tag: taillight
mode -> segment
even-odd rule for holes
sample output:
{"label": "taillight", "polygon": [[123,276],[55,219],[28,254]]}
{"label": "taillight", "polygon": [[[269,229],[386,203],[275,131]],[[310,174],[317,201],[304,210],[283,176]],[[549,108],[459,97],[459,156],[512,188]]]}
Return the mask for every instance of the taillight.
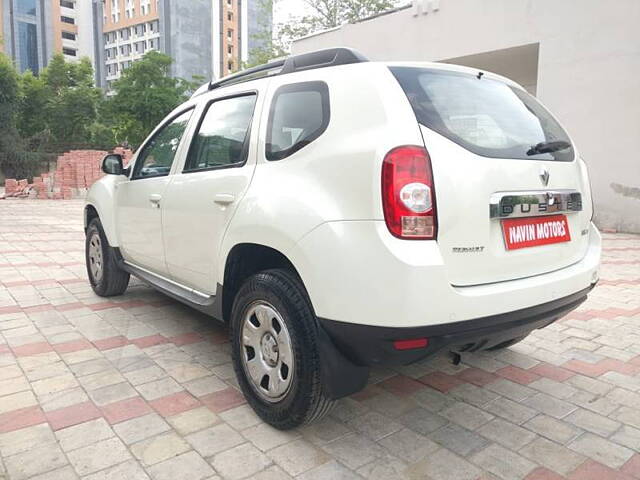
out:
{"label": "taillight", "polygon": [[437,220],[433,179],[430,158],[425,148],[416,146],[402,146],[394,149],[387,153],[383,162],[382,171],[382,191],[383,209],[386,223],[389,230],[394,236],[405,239],[435,239],[437,231]]}

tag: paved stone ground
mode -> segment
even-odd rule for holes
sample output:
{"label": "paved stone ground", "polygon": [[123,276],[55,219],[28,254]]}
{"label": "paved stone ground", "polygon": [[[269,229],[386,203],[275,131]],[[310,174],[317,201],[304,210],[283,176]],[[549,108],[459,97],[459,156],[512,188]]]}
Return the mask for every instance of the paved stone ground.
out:
{"label": "paved stone ground", "polygon": [[398,370],[376,369],[366,390],[342,401],[326,420],[287,434],[271,429],[256,418],[235,386],[225,328],[135,281],[124,296],[107,301],[94,295],[85,278],[80,201],[0,201],[0,475],[13,480],[92,479],[259,479],[410,478],[465,480],[484,479],[593,480],[640,479],[640,236],[606,234],[602,280],[586,304],[563,320],[530,336],[525,342],[499,353],[465,355],[457,368],[441,357]]}

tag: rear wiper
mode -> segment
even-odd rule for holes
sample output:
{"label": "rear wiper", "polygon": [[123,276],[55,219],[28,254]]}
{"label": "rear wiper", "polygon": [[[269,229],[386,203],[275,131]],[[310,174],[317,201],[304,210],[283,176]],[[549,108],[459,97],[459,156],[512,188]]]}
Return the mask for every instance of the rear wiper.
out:
{"label": "rear wiper", "polygon": [[526,153],[529,156],[533,155],[546,153],[550,153],[569,148],[572,145],[566,141],[561,140],[559,141],[555,141],[541,142],[531,147]]}

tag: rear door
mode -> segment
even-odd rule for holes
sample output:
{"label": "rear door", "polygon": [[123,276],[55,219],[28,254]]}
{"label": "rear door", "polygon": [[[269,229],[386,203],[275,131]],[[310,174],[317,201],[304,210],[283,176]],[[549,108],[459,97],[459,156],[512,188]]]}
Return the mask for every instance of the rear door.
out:
{"label": "rear door", "polygon": [[221,241],[236,208],[249,185],[255,166],[255,142],[250,141],[252,135],[257,135],[252,126],[258,95],[257,91],[248,89],[244,86],[236,88],[237,93],[227,93],[207,101],[180,172],[175,174],[165,192],[162,215],[166,260],[170,275],[173,280],[209,295],[215,294],[218,269],[217,263]]}
{"label": "rear door", "polygon": [[461,286],[484,284],[532,276],[563,268],[578,261],[586,254],[591,208],[590,194],[586,170],[576,154],[569,138],[557,121],[531,96],[519,87],[486,74],[413,67],[390,67],[407,94],[420,125],[433,170],[438,222],[438,242],[451,284]]}

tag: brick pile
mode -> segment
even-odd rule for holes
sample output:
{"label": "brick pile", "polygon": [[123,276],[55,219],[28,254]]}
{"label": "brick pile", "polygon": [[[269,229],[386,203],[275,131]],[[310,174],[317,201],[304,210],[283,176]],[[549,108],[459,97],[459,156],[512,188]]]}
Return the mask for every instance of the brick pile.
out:
{"label": "brick pile", "polygon": [[[33,178],[33,183],[29,184],[27,180],[5,179],[5,197],[24,198],[52,199],[56,200],[78,198],[83,198],[93,183],[104,175],[101,169],[102,160],[108,152],[96,150],[72,150],[58,157],[55,169],[50,172],[45,173]],[[113,152],[123,154],[126,164],[130,159],[133,152],[118,146]]]}

